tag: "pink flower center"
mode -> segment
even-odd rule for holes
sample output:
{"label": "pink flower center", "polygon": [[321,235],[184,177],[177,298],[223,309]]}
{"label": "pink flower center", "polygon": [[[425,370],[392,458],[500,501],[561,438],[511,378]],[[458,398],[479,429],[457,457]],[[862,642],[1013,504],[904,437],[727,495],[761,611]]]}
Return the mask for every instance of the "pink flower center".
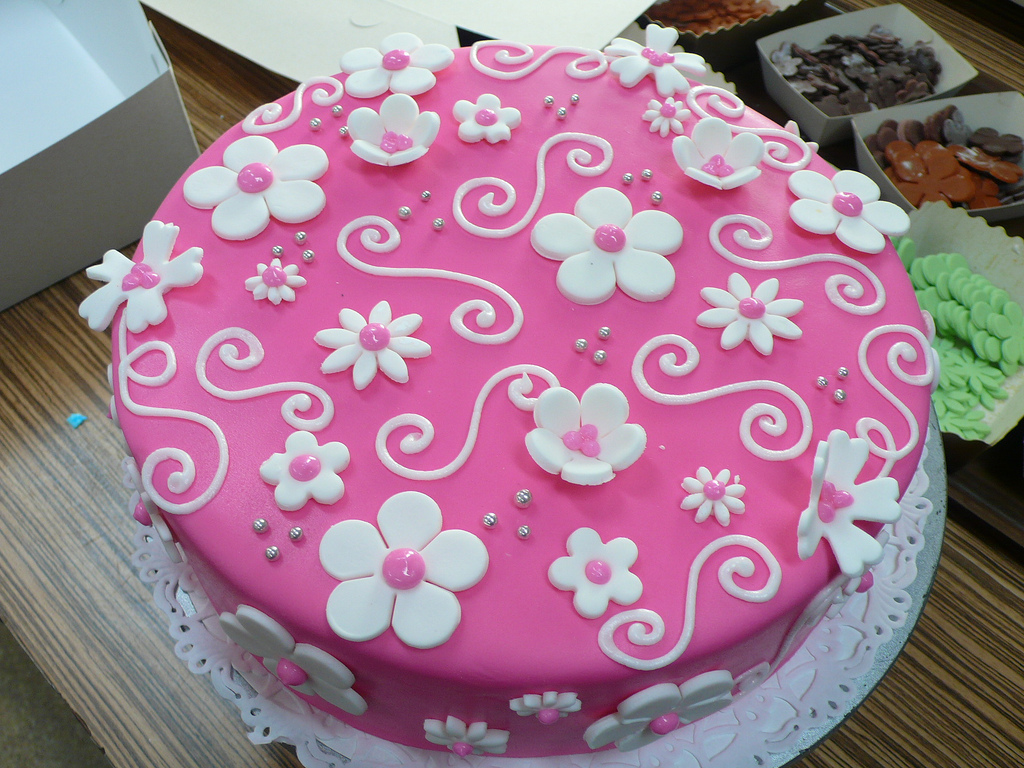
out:
{"label": "pink flower center", "polygon": [[858,216],[862,213],[864,206],[863,202],[856,194],[848,192],[842,192],[835,195],[832,200],[832,206],[838,213],[848,216]]}
{"label": "pink flower center", "polygon": [[292,661],[283,658],[278,661],[276,671],[277,677],[286,685],[295,687],[304,684],[308,679],[307,673],[300,667]]}
{"label": "pink flower center", "polygon": [[413,146],[413,141],[409,136],[391,131],[387,131],[384,135],[379,147],[385,152],[392,154],[396,152],[409,149]]}
{"label": "pink flower center", "polygon": [[539,721],[545,725],[550,725],[555,723],[561,718],[558,709],[548,708],[539,711],[537,715]]}
{"label": "pink flower center", "polygon": [[724,484],[716,480],[712,480],[704,484],[703,489],[703,494],[708,500],[717,501],[723,498],[726,494],[726,488]]}
{"label": "pink flower center", "polygon": [[670,102],[667,102],[661,106],[660,111],[660,115],[666,118],[671,118],[675,117],[678,111],[676,107]]}
{"label": "pink flower center", "polygon": [[451,748],[454,753],[461,757],[466,757],[473,753],[474,749],[471,744],[464,742],[455,742]]}
{"label": "pink flower center", "polygon": [[274,180],[274,176],[271,170],[266,164],[257,162],[248,164],[239,172],[237,180],[237,185],[241,191],[248,193],[258,193],[263,191],[270,187]]}
{"label": "pink flower center", "polygon": [[154,272],[150,266],[144,263],[137,263],[132,266],[131,270],[123,279],[121,285],[122,290],[126,292],[139,287],[146,289],[155,287],[160,281],[160,276]]}
{"label": "pink flower center", "polygon": [[475,114],[475,119],[478,124],[484,126],[490,126],[495,125],[498,121],[498,116],[496,112],[490,109],[481,109]]}
{"label": "pink flower center", "polygon": [[278,287],[285,284],[288,276],[284,269],[279,266],[271,265],[262,272],[261,277],[263,283],[269,287]]}
{"label": "pink flower center", "polygon": [[316,456],[309,454],[304,454],[296,457],[289,463],[289,473],[292,478],[300,482],[308,482],[316,478],[319,474],[321,470],[321,463]]}
{"label": "pink flower center", "polygon": [[766,306],[761,300],[751,297],[747,297],[739,301],[739,313],[745,318],[753,320],[759,319],[765,315],[766,311]]}
{"label": "pink flower center", "polygon": [[140,498],[133,511],[133,518],[140,523],[147,526],[152,524],[152,520],[144,502]]}
{"label": "pink flower center", "polygon": [[701,170],[711,175],[721,178],[727,177],[734,173],[734,168],[727,163],[722,155],[716,154],[707,161],[701,168]]}
{"label": "pink flower center", "polygon": [[360,346],[369,351],[379,351],[386,348],[391,339],[391,334],[385,326],[379,323],[369,323],[360,330],[359,335]]}
{"label": "pink flower center", "polygon": [[394,71],[403,69],[409,65],[411,58],[409,53],[400,49],[396,49],[388,52],[383,56],[382,65],[385,70],[390,71]]}
{"label": "pink flower center", "polygon": [[670,53],[660,53],[651,48],[647,47],[641,51],[641,55],[645,58],[649,60],[652,66],[659,67],[666,64],[670,64],[674,62],[674,54]]}
{"label": "pink flower center", "polygon": [[666,735],[677,728],[680,722],[679,716],[675,712],[671,712],[654,719],[650,724],[651,731],[660,736]]}
{"label": "pink flower center", "polygon": [[818,515],[822,522],[829,523],[835,520],[837,510],[851,505],[854,500],[852,495],[848,491],[837,490],[835,485],[828,481],[824,481],[819,497],[818,508]]}
{"label": "pink flower center", "polygon": [[603,251],[614,253],[622,250],[626,244],[626,236],[623,229],[615,225],[609,224],[599,226],[595,231],[594,238],[595,244]]}
{"label": "pink flower center", "polygon": [[425,573],[425,561],[419,552],[410,548],[399,548],[388,553],[383,561],[382,574],[385,582],[394,589],[404,590],[414,587],[423,580]]}
{"label": "pink flower center", "polygon": [[597,439],[598,433],[596,426],[588,424],[582,426],[580,430],[567,432],[562,439],[565,446],[571,450],[578,451],[591,458],[595,457],[599,454],[601,449]]}
{"label": "pink flower center", "polygon": [[607,584],[611,580],[612,574],[611,566],[607,562],[596,559],[589,561],[585,567],[585,577],[592,583],[599,585]]}

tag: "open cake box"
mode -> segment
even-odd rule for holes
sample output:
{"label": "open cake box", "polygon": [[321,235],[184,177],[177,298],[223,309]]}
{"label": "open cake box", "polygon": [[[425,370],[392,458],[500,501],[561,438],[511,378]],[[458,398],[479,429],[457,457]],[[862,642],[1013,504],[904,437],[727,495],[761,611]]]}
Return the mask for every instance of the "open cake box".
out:
{"label": "open cake box", "polygon": [[0,263],[5,277],[0,283],[0,311],[100,259],[105,250],[136,241],[156,207],[199,152],[166,55],[137,0],[1,0],[0,5],[0,91],[11,108],[0,123]]}

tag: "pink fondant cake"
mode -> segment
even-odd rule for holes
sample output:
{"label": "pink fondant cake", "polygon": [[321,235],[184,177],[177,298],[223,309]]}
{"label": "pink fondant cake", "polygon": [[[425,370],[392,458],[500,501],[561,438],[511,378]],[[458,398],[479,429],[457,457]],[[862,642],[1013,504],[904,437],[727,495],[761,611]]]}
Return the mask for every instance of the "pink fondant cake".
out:
{"label": "pink fondant cake", "polygon": [[934,370],[925,325],[902,266],[885,236],[902,231],[907,218],[860,173],[834,171],[799,135],[756,114],[727,91],[700,84],[701,59],[672,51],[675,31],[649,26],[646,47],[619,39],[603,52],[486,42],[457,52],[401,34],[343,56],[341,76],[317,78],[228,131],[187,172],[148,225],[134,262],[112,251],[89,274],[106,282],[81,307],[95,329],[113,323],[113,411],[134,458],[126,460],[134,513],[192,565],[229,635],[311,704],[370,734],[424,749],[528,756],[628,750],[719,709],[765,680],[842,594],[869,586],[881,526],[893,520],[922,450]]}

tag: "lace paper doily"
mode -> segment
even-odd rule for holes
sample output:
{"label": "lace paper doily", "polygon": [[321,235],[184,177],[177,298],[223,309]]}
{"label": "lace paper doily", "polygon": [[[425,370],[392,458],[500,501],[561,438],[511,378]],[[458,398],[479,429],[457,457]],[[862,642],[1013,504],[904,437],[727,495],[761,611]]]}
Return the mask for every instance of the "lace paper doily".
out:
{"label": "lace paper doily", "polygon": [[[919,616],[937,566],[945,516],[945,471],[938,429],[933,419],[923,459],[902,501],[902,517],[889,531],[883,561],[872,568],[874,586],[862,594],[834,587],[817,601],[819,613],[829,611],[791,658],[751,692],[722,711],[678,730],[635,752],[608,751],[552,758],[508,758],[484,755],[469,761],[478,768],[640,768],[768,768],[785,765],[821,740],[870,693],[900,652]],[[280,742],[293,745],[305,768],[334,768],[349,763],[370,768],[417,766],[424,768],[460,768],[468,761],[451,753],[404,747],[363,733],[315,709],[284,686],[249,653],[227,640],[220,629],[217,616],[187,564],[172,562],[152,527],[138,526],[133,562],[144,582],[152,584],[155,602],[168,618],[176,654],[196,674],[207,675],[218,694],[235,704],[254,744]]]}

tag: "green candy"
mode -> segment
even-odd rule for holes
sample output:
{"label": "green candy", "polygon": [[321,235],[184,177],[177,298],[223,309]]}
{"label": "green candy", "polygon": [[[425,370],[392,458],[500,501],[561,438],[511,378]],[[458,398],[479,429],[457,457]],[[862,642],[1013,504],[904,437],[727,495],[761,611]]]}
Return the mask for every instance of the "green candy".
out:
{"label": "green candy", "polygon": [[999,314],[993,307],[994,311],[990,312],[986,318],[984,327],[994,336],[1004,340],[1009,338],[1011,334],[1012,328],[1010,321],[1003,314]]}

